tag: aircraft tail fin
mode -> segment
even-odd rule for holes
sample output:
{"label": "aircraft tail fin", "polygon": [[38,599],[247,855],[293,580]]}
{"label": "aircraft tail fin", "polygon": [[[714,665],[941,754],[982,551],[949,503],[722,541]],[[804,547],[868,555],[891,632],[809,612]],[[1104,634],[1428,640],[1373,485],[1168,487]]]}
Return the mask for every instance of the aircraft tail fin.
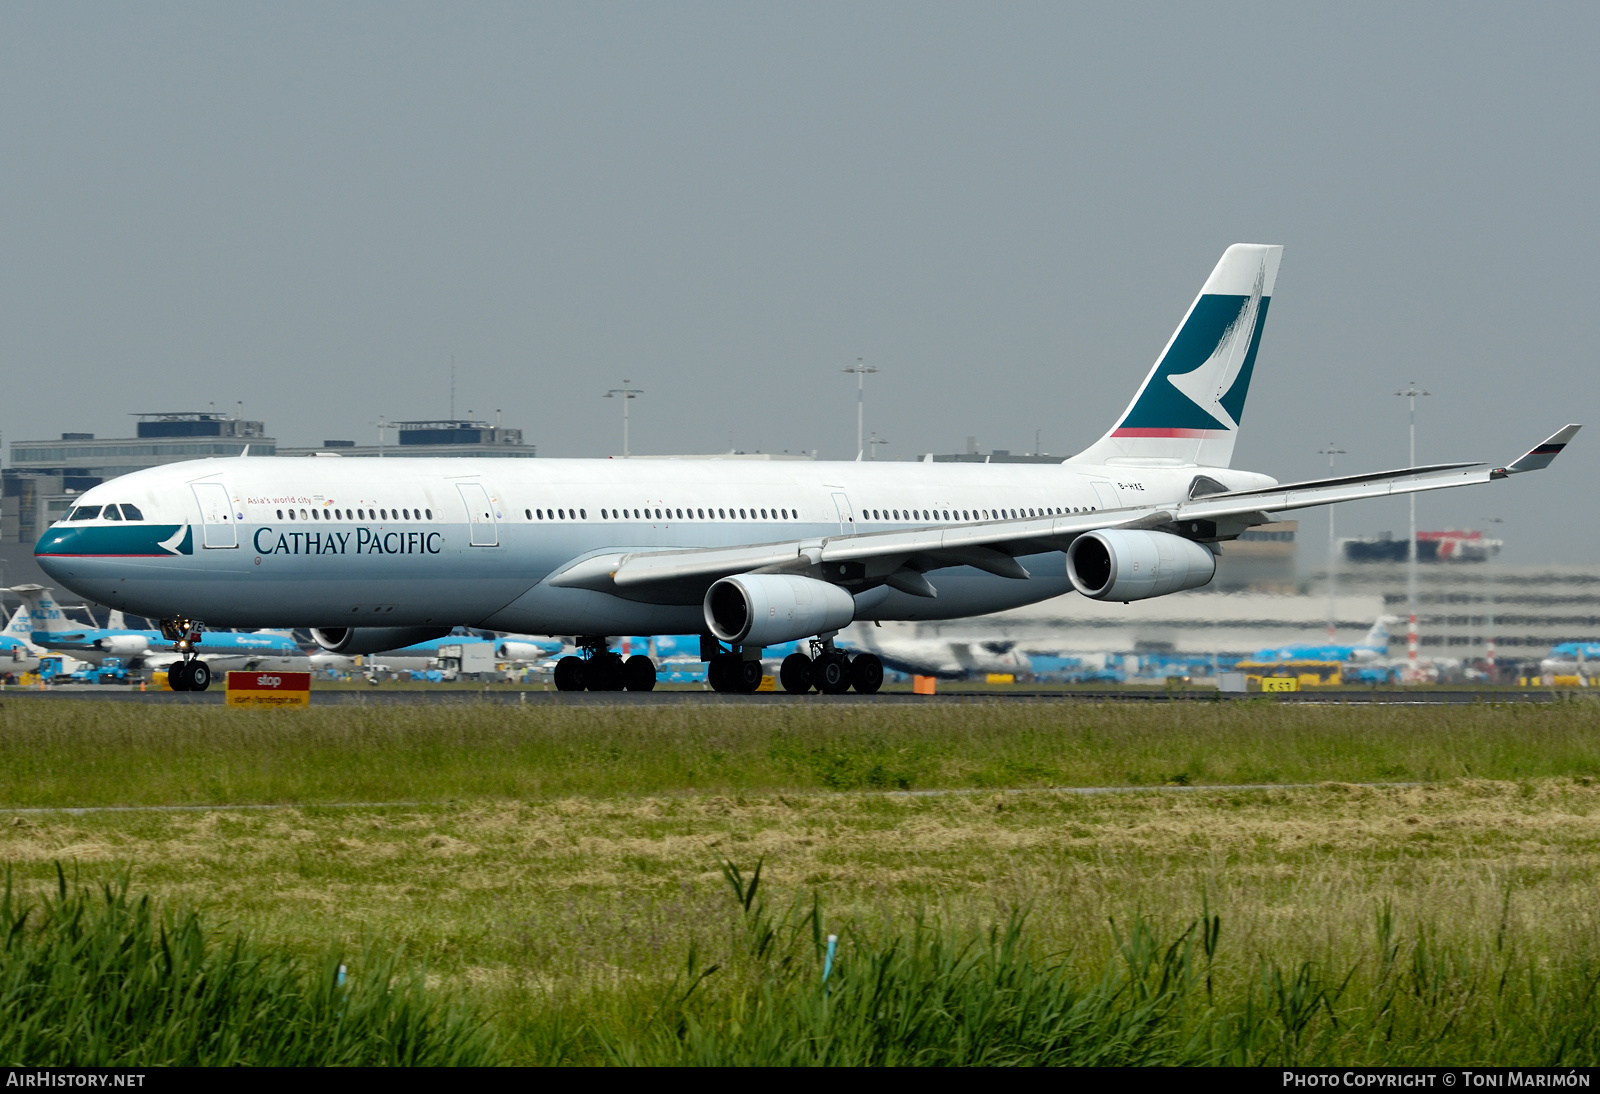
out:
{"label": "aircraft tail fin", "polygon": [[1398,617],[1390,615],[1379,615],[1363,640],[1361,645],[1379,650],[1386,650],[1389,642],[1389,625],[1398,621]]}
{"label": "aircraft tail fin", "polygon": [[1226,466],[1230,463],[1281,259],[1281,245],[1237,244],[1228,247],[1122,416],[1099,441],[1067,462]]}
{"label": "aircraft tail fin", "polygon": [[3,633],[8,638],[15,640],[30,649],[35,649],[32,639],[33,627],[29,606],[24,601],[18,607],[11,617]]}
{"label": "aircraft tail fin", "polygon": [[128,629],[124,614],[120,609],[111,609],[109,613],[106,628],[107,630],[120,631]]}
{"label": "aircraft tail fin", "polygon": [[50,589],[34,584],[24,584],[7,589],[19,596],[27,610],[31,633],[63,633],[73,630],[52,597]]}

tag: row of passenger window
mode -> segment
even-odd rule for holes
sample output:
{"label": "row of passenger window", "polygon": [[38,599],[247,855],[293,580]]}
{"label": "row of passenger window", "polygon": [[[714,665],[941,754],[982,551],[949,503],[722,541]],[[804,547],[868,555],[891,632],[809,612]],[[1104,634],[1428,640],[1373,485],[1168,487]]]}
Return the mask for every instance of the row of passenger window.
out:
{"label": "row of passenger window", "polygon": [[1038,508],[951,510],[925,510],[869,509],[864,512],[868,518],[875,521],[885,520],[962,521],[1028,518],[1032,517],[1094,511],[1096,507],[1044,507]]}
{"label": "row of passenger window", "polygon": [[[874,521],[960,521],[1011,519],[1094,511],[1094,507],[1045,507],[1035,508],[955,510],[867,509],[863,516]],[[599,516],[604,520],[762,519],[799,520],[799,511],[780,507],[776,508],[720,509],[678,508],[600,509]],[[558,508],[524,509],[527,520],[587,520],[586,509]]]}
{"label": "row of passenger window", "polygon": [[[694,508],[669,508],[612,509],[604,508],[599,510],[600,520],[676,520],[738,519],[742,520],[761,519],[799,520],[799,511],[785,508],[714,509]],[[558,520],[587,519],[586,510],[562,508],[550,509],[538,508],[524,511],[527,520]]]}
{"label": "row of passenger window", "polygon": [[98,518],[109,521],[142,521],[144,518],[141,511],[134,505],[125,503],[103,505],[90,505],[74,507],[64,519],[71,521],[84,521]]}
{"label": "row of passenger window", "polygon": [[[799,520],[799,511],[785,508],[697,509],[654,508],[610,510],[604,508],[599,511],[601,519],[623,520],[718,519],[767,519]],[[908,520],[937,521],[1006,519],[1094,511],[1094,507],[1057,507],[985,510],[931,510],[869,509],[864,513],[870,520]],[[432,520],[431,509],[325,509],[303,509],[276,510],[278,520]],[[130,503],[77,506],[64,518],[69,521],[84,521],[98,518],[109,521],[140,521],[144,519],[141,511]],[[525,509],[526,520],[587,519],[586,509]]]}
{"label": "row of passenger window", "polygon": [[375,509],[359,508],[354,510],[346,509],[292,509],[286,510],[280,509],[276,510],[278,520],[338,520],[342,521],[355,520],[432,520],[431,509],[393,509],[383,508]]}

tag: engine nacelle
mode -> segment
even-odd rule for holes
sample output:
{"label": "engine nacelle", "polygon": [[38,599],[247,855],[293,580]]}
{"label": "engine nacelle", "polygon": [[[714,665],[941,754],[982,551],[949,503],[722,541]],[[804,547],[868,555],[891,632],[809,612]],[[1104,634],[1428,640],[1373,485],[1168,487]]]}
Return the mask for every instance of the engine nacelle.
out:
{"label": "engine nacelle", "polygon": [[543,661],[551,656],[551,651],[546,647],[530,642],[507,640],[496,644],[495,655],[498,660],[516,662]]}
{"label": "engine nacelle", "polygon": [[1207,585],[1215,575],[1215,554],[1205,546],[1169,533],[1143,530],[1104,529],[1080,535],[1067,550],[1067,574],[1077,591],[1088,598],[1105,601],[1129,601],[1150,598]]}
{"label": "engine nacelle", "polygon": [[310,633],[319,646],[328,652],[350,655],[370,654],[395,650],[420,642],[445,637],[451,633],[451,628],[421,627],[388,627],[384,628],[336,628],[312,629]]}
{"label": "engine nacelle", "polygon": [[131,657],[147,652],[150,647],[150,640],[142,635],[112,635],[95,640],[94,645],[96,649],[117,657]]}
{"label": "engine nacelle", "polygon": [[730,644],[757,646],[775,645],[845,628],[854,618],[856,603],[850,593],[837,585],[803,576],[780,574],[748,574],[719,579],[708,591],[702,604],[708,629],[719,639]]}

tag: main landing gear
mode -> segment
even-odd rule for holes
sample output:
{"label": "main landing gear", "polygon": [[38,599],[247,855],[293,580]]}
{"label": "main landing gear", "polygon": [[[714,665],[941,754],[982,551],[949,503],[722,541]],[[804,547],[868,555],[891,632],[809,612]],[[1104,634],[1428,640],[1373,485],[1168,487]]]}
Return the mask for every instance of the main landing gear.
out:
{"label": "main landing gear", "polygon": [[194,647],[200,640],[203,626],[200,622],[182,618],[161,620],[160,627],[163,637],[172,642],[182,659],[171,664],[167,674],[169,687],[174,691],[189,691],[202,692],[208,689],[212,680],[212,673],[207,665],[196,657]]}
{"label": "main landing gear", "polygon": [[619,654],[609,651],[605,637],[586,637],[578,640],[581,656],[569,656],[559,659],[554,670],[554,681],[558,691],[615,691],[648,692],[654,689],[656,682],[656,667],[648,656],[634,655],[625,659]]}
{"label": "main landing gear", "polygon": [[832,644],[831,640],[813,640],[813,656],[797,652],[786,657],[780,668],[780,683],[788,693],[805,694],[814,687],[823,694],[844,694],[853,688],[860,694],[875,694],[883,684],[884,672],[881,660],[875,655],[861,652],[852,657]]}
{"label": "main landing gear", "polygon": [[732,694],[753,693],[759,689],[763,675],[761,662],[757,660],[746,660],[740,652],[716,654],[707,662],[707,681],[715,692]]}
{"label": "main landing gear", "polygon": [[[881,688],[884,674],[882,662],[877,656],[867,653],[851,656],[833,645],[831,639],[812,641],[812,656],[797,651],[783,660],[779,672],[779,681],[787,693],[802,694],[815,689],[824,694],[844,694],[853,688],[860,694],[873,694]],[[717,654],[708,661],[708,680],[713,690],[723,693],[752,693],[758,690],[762,678],[761,663],[757,660],[746,660],[740,652]]]}

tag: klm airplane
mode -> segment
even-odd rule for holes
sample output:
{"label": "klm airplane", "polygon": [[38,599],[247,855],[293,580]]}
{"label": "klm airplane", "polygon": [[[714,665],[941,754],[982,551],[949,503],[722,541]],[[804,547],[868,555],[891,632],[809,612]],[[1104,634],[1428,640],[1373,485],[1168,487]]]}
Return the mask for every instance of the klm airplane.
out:
{"label": "klm airplane", "polygon": [[1396,616],[1380,615],[1361,643],[1353,645],[1295,645],[1262,649],[1246,660],[1263,664],[1294,661],[1361,662],[1375,661],[1386,657],[1389,639],[1387,626],[1400,620]]}
{"label": "klm airplane", "polygon": [[585,653],[557,664],[558,687],[649,690],[656,676],[650,657],[612,653],[608,640],[616,635],[698,634],[711,685],[719,691],[753,691],[760,683],[763,648],[804,640],[809,671],[785,673],[786,686],[830,692],[878,690],[884,669],[877,655],[840,650],[833,637],[853,621],[949,619],[1010,609],[1073,591],[1098,600],[1128,602],[1203,586],[1212,579],[1221,546],[1250,528],[1307,507],[1487,483],[1547,466],[1579,428],[1571,424],[1509,464],[1442,464],[1286,484],[1230,466],[1283,250],[1277,246],[1238,244],[1227,249],[1122,415],[1096,444],[1057,465],[689,461],[312,458],[205,460],[143,470],[94,487],[36,543],[37,562],[59,584],[99,603],[161,620],[162,634],[184,658],[176,685],[203,686],[202,627],[305,627],[330,652],[371,653],[447,635],[457,625],[527,634],[576,635]]}
{"label": "klm airplane", "polygon": [[[121,610],[112,610],[108,628],[87,628],[67,618],[55,603],[49,590],[39,585],[22,585],[6,590],[20,595],[32,629],[30,637],[34,646],[55,653],[66,653],[78,660],[97,664],[109,657],[157,668],[173,665],[188,660],[156,631],[127,629],[123,624]],[[203,669],[208,687],[211,668],[301,670],[310,668],[307,656],[287,633],[249,633],[213,631],[201,633],[193,651],[210,659]]]}
{"label": "klm airplane", "polygon": [[4,630],[0,635],[0,675],[18,675],[38,670],[42,657],[48,652],[32,643],[32,626],[28,608],[25,603],[19,606]]}
{"label": "klm airplane", "polygon": [[1556,644],[1540,664],[1541,674],[1556,675],[1577,675],[1586,687],[1588,678],[1600,671],[1600,642],[1574,642]]}

